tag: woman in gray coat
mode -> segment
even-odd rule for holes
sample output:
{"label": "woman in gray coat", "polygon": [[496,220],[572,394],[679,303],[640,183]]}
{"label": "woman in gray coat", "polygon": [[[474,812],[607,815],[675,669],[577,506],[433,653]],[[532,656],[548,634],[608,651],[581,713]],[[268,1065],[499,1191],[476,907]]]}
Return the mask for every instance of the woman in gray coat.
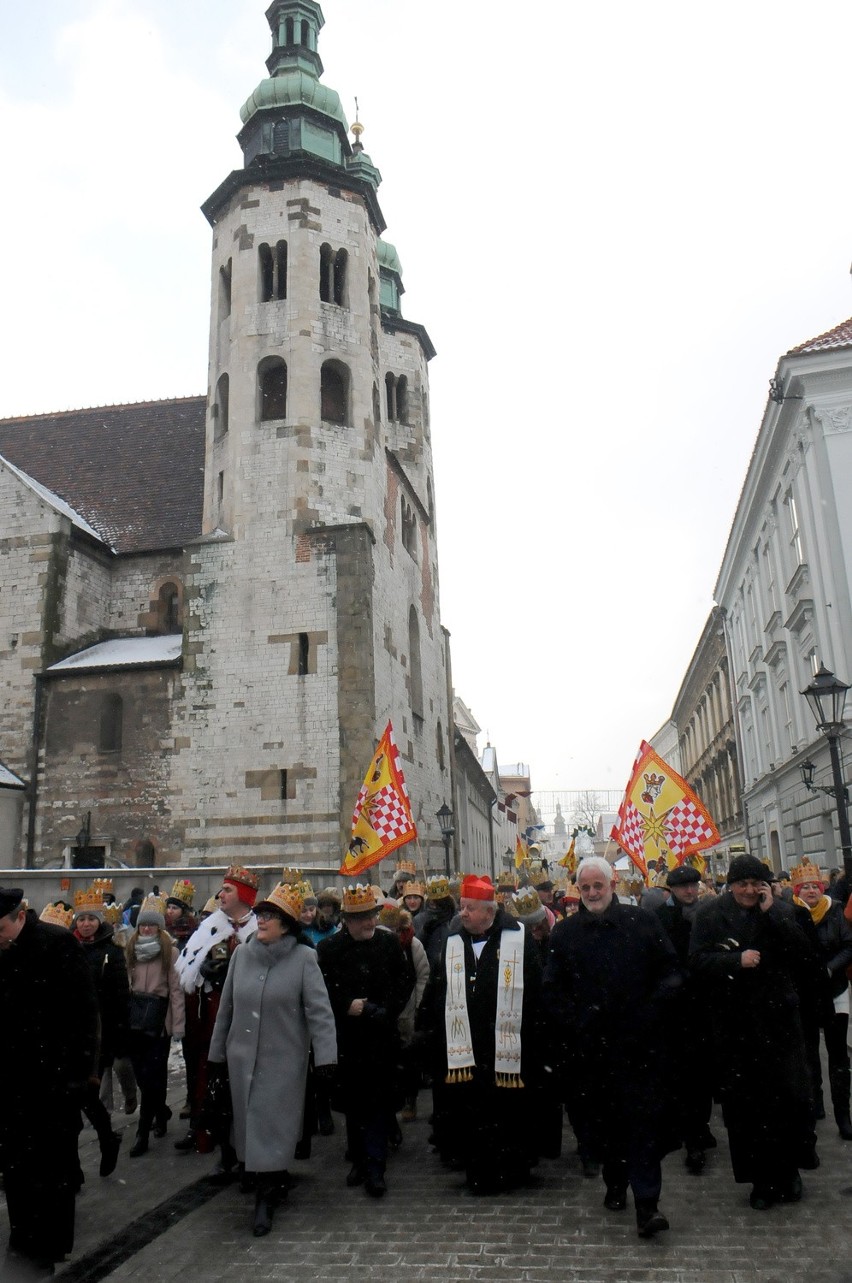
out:
{"label": "woman in gray coat", "polygon": [[287,1195],[288,1166],[301,1133],[309,1050],[313,1044],[317,1074],[330,1076],[337,1057],[335,1022],[315,951],[301,934],[299,920],[303,900],[297,888],[280,883],[266,900],[256,905],[257,934],[234,951],[224,987],[209,1052],[210,1069],[227,1060],[234,1117],[234,1147],[247,1172],[258,1173],[254,1233],[257,1238],[270,1232],[273,1208]]}

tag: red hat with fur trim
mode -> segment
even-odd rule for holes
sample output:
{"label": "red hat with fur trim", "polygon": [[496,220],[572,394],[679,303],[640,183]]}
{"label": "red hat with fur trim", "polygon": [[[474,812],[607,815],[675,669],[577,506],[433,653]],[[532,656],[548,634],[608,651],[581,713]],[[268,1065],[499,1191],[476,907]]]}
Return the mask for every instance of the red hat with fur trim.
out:
{"label": "red hat with fur trim", "polygon": [[460,891],[461,899],[472,899],[486,901],[495,901],[496,889],[489,878],[469,875],[462,880]]}

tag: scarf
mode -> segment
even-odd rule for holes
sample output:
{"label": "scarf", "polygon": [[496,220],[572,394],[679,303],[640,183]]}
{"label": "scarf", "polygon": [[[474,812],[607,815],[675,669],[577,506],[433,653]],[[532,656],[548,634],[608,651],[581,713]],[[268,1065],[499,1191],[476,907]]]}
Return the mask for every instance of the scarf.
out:
{"label": "scarf", "polygon": [[[495,1079],[497,1087],[524,1088],[520,1075],[521,1055],[521,1027],[523,1011],[523,983],[524,927],[518,923],[519,930],[503,929],[500,934],[498,969],[499,982],[495,1026]],[[448,1071],[446,1083],[472,1082],[475,1062],[467,1001],[464,944],[462,935],[450,935],[447,940],[446,955],[447,989],[445,1011]]]}
{"label": "scarf", "polygon": [[819,924],[831,908],[833,901],[828,897],[824,895],[816,906],[812,908],[797,896],[794,896],[794,903],[799,906],[808,909],[815,925]]}
{"label": "scarf", "polygon": [[158,936],[153,937],[138,937],[134,946],[134,950],[136,961],[140,963],[150,962],[161,954],[161,942]]}

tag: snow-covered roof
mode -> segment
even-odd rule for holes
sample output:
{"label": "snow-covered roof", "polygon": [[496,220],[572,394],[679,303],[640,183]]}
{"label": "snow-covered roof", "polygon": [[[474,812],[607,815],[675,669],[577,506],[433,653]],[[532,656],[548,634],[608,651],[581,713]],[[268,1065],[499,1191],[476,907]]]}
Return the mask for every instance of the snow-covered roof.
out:
{"label": "snow-covered roof", "polygon": [[70,656],[52,665],[47,669],[48,673],[100,669],[114,669],[156,665],[173,664],[180,660],[182,645],[182,634],[171,634],[162,636],[115,639],[97,644]]}
{"label": "snow-covered roof", "polygon": [[9,788],[22,789],[26,787],[24,782],[0,761],[0,788]]}
{"label": "snow-covered roof", "polygon": [[25,472],[18,468],[1,454],[0,460],[10,471],[39,497],[62,515],[70,519],[73,525],[99,542],[111,547],[101,534],[97,531],[63,499],[48,489]]}

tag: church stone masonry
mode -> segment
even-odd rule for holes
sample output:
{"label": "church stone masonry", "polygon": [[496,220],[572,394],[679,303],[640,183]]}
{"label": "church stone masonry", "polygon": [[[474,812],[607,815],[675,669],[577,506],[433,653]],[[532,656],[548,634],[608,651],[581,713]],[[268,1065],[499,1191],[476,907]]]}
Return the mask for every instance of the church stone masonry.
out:
{"label": "church stone masonry", "polygon": [[[352,806],[378,736],[392,719],[427,863],[440,868],[444,853],[434,816],[451,789],[448,641],[439,616],[427,364],[434,352],[424,328],[401,317],[401,269],[395,249],[381,239],[384,224],[376,195],[381,176],[361,146],[358,121],[352,145],[337,95],[322,84],[317,46],[324,15],[312,0],[276,0],[266,13],[274,39],[268,74],[242,108],[245,167],[229,175],[203,207],[213,232],[209,373],[203,446],[203,504],[194,536],[172,552],[118,563],[102,548],[102,596],[114,601],[120,583],[134,583],[134,609],[99,611],[94,627],[71,629],[44,663],[104,639],[162,631],[155,571],[174,580],[183,632],[182,663],[45,682],[37,811],[37,864],[57,859],[64,846],[44,818],[51,811],[92,812],[93,844],[99,833],[121,859],[138,839],[151,839],[162,863],[226,863],[233,855],[252,863],[336,866],[348,837]],[[113,793],[131,784],[137,796],[103,814],[104,790],[69,764],[91,733],[108,690],[119,691],[128,708],[147,690],[152,711],[146,736],[125,735],[120,756],[104,764]],[[0,760],[22,765],[28,753],[19,751],[33,713],[29,676],[19,715],[5,721]],[[21,543],[16,555],[31,559],[39,551]],[[24,524],[38,543],[51,537]],[[0,456],[8,452],[0,423]]]}

